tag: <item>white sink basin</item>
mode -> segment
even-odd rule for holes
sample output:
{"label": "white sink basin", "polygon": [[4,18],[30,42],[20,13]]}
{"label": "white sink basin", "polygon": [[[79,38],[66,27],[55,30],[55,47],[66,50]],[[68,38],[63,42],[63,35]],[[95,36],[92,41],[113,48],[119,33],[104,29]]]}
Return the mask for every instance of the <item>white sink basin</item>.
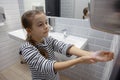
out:
{"label": "white sink basin", "polygon": [[75,36],[69,35],[65,38],[64,39],[64,35],[61,33],[56,32],[53,32],[49,33],[49,36],[51,36],[56,39],[60,41],[62,41],[69,44],[69,43],[72,44],[73,44],[78,47],[82,49],[84,49],[85,45],[86,47],[87,39],[85,38],[83,38]]}
{"label": "white sink basin", "polygon": [[[84,48],[87,44],[87,39],[83,38],[70,35],[64,39],[64,37],[62,33],[55,32],[51,32],[50,31],[49,36],[51,36],[56,39],[60,41],[62,41],[66,43],[74,44],[76,46],[81,49],[85,49]],[[20,30],[16,30],[8,33],[9,37],[16,40],[16,41],[20,42],[24,42],[26,38],[26,31],[22,29],[18,29]],[[76,56],[73,56],[69,57],[69,58],[64,55],[59,54],[55,54],[55,55],[58,59],[59,60],[67,60],[72,58],[76,58]]]}

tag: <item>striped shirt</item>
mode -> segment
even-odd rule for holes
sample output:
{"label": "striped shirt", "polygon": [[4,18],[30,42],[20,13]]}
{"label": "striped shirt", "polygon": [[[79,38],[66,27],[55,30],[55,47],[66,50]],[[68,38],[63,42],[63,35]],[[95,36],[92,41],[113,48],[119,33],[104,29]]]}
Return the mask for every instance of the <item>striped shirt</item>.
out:
{"label": "striped shirt", "polygon": [[48,54],[48,58],[47,59],[42,56],[36,47],[32,45],[28,42],[27,41],[21,46],[20,50],[22,53],[22,55],[24,59],[27,63],[28,64],[32,74],[32,80],[59,80],[59,77],[57,72],[55,72],[53,66],[56,61],[55,55],[54,53],[55,51],[64,55],[69,56],[67,57],[72,56],[66,53],[68,49],[69,48],[73,45],[71,44],[67,44],[61,41],[57,41],[59,40],[53,38],[50,36],[45,38],[44,39],[44,43],[40,43],[35,46],[40,47],[41,47],[45,49],[46,50]]}

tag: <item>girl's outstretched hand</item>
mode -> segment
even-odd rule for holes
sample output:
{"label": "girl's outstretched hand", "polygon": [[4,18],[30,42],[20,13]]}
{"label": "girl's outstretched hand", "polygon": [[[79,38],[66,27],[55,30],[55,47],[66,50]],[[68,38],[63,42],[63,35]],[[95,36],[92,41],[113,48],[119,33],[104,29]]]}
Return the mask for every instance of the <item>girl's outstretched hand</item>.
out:
{"label": "girl's outstretched hand", "polygon": [[96,60],[97,61],[102,62],[106,62],[111,60],[115,57],[114,56],[113,52],[103,51],[97,51],[92,54],[92,55]]}

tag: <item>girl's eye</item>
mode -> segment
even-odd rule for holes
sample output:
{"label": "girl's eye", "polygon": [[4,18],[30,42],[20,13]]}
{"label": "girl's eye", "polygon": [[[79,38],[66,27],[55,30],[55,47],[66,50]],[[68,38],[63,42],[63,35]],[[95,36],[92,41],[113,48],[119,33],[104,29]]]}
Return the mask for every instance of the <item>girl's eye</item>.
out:
{"label": "girl's eye", "polygon": [[48,22],[44,23],[47,24],[48,24]]}
{"label": "girl's eye", "polygon": [[39,27],[43,25],[42,24],[38,24]]}

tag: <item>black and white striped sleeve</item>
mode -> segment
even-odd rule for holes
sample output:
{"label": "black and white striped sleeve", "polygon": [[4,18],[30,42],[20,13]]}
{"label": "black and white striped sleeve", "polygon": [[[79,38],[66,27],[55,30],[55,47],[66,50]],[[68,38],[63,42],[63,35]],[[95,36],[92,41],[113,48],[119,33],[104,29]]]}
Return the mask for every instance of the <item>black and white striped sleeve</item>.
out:
{"label": "black and white striped sleeve", "polygon": [[52,75],[55,74],[54,67],[54,63],[57,61],[52,61],[44,58],[35,47],[29,44],[27,44],[21,47],[21,49],[22,55],[27,63],[28,63],[30,67],[34,68],[36,70],[41,72],[42,73],[47,73]]}
{"label": "black and white striped sleeve", "polygon": [[72,56],[68,53],[67,52],[68,49],[74,45],[72,44],[67,44],[61,41],[58,41],[58,40],[51,37],[49,38],[51,39],[54,51],[56,51],[62,54],[67,56],[68,57]]}

